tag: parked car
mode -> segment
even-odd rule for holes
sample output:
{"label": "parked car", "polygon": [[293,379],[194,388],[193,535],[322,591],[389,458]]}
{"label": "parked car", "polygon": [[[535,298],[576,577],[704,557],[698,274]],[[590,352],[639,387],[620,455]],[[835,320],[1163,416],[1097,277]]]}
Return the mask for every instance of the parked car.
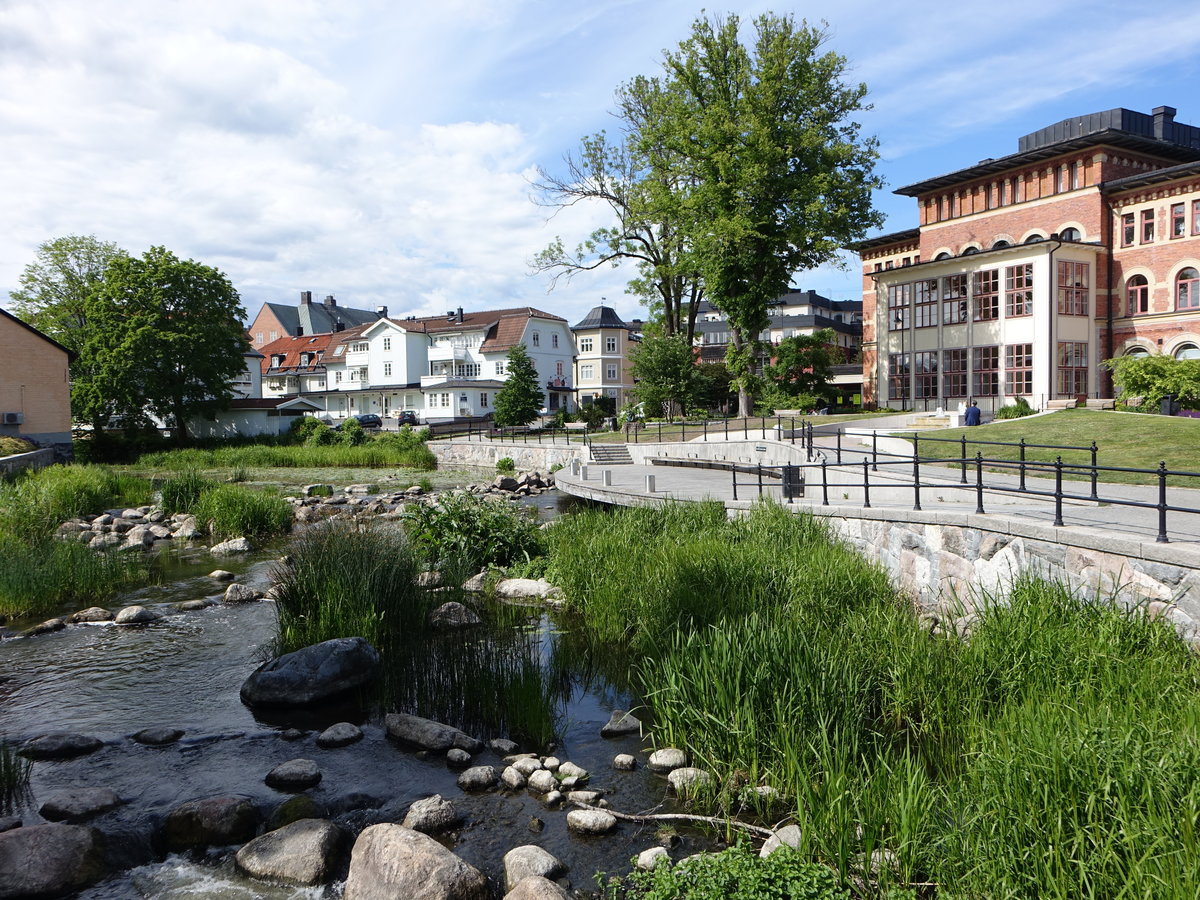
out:
{"label": "parked car", "polygon": [[[350,416],[344,421],[357,420],[360,426],[365,429],[378,429],[382,428],[382,420],[380,416],[376,414],[360,414],[358,415]],[[337,426],[335,430],[341,430],[345,422]]]}
{"label": "parked car", "polygon": [[398,424],[402,426],[405,425],[416,426],[420,423],[416,412],[412,410],[403,410],[395,414]]}

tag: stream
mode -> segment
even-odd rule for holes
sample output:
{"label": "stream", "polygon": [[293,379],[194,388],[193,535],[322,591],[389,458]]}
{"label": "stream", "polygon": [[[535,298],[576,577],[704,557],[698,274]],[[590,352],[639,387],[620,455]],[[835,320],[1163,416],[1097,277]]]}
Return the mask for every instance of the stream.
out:
{"label": "stream", "polygon": [[[321,888],[277,888],[247,879],[234,871],[231,847],[205,854],[162,855],[157,835],[169,809],[187,800],[229,793],[251,797],[264,821],[289,795],[265,786],[264,775],[280,762],[300,757],[316,761],[324,777],[308,794],[352,834],[376,822],[400,822],[411,801],[440,792],[464,814],[464,824],[442,842],[490,877],[495,897],[503,894],[503,854],[518,845],[536,843],[566,863],[572,890],[594,891],[596,871],[627,872],[631,857],[656,843],[654,829],[623,822],[611,836],[587,838],[567,833],[564,809],[547,809],[529,791],[468,794],[456,787],[456,774],[439,755],[423,759],[386,738],[383,723],[387,699],[361,700],[300,711],[255,712],[241,703],[238,689],[260,662],[274,633],[275,609],[269,601],[238,605],[216,604],[195,612],[178,612],[170,603],[207,597],[219,599],[224,587],[206,574],[218,566],[237,573],[237,581],[266,590],[273,562],[287,545],[283,542],[248,557],[213,559],[203,547],[171,552],[165,582],[123,594],[108,605],[112,610],[135,603],[157,607],[168,615],[152,626],[74,625],[53,634],[0,641],[0,735],[14,743],[57,730],[91,734],[105,743],[98,751],[69,761],[33,763],[29,791],[11,811],[28,826],[43,821],[36,809],[51,795],[70,786],[112,788],[127,803],[88,822],[102,831],[119,872],[77,896],[91,900],[122,898],[320,898],[341,896],[341,881]],[[586,664],[548,614],[533,608],[506,617],[480,640],[516,648],[551,680],[559,738],[554,754],[584,767],[614,809],[629,812],[671,809],[666,780],[640,766],[633,772],[615,772],[611,762],[618,753],[632,753],[643,764],[649,747],[641,737],[600,738],[612,710],[636,708],[639,702]],[[314,741],[320,730],[342,720],[361,726],[365,739],[347,747],[321,750]],[[131,740],[132,733],[155,726],[183,729],[184,738],[167,746],[145,746]],[[670,854],[677,859],[710,845],[706,837],[686,834]],[[502,766],[499,755],[486,749],[471,764]],[[474,673],[478,690],[488,691],[488,674],[484,666]],[[289,728],[301,728],[303,736],[291,742],[282,735]],[[473,732],[484,741],[509,734]]]}

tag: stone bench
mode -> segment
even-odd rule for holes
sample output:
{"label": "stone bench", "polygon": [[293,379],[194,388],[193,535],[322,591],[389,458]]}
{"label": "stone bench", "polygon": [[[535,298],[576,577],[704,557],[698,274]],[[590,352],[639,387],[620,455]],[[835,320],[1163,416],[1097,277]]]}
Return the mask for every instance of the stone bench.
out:
{"label": "stone bench", "polygon": [[1086,408],[1091,409],[1115,409],[1115,399],[1111,398],[1090,398],[1086,400]]}
{"label": "stone bench", "polygon": [[1073,398],[1053,399],[1047,401],[1046,410],[1074,409],[1077,405],[1077,400]]}
{"label": "stone bench", "polygon": [[587,422],[567,422],[564,426],[568,432],[586,432],[588,428]]}

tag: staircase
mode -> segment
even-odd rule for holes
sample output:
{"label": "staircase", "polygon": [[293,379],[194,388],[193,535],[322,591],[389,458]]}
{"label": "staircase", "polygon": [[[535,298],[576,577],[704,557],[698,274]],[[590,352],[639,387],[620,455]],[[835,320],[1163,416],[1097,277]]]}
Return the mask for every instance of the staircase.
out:
{"label": "staircase", "polygon": [[633,461],[625,444],[610,444],[593,442],[590,446],[591,460],[593,464],[606,466],[623,465],[632,465]]}

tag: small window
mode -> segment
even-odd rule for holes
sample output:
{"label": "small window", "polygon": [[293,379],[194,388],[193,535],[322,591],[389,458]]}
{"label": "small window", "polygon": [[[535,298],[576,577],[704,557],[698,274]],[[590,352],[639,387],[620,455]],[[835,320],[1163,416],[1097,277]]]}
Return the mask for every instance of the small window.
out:
{"label": "small window", "polygon": [[1200,308],[1200,273],[1195,268],[1187,267],[1176,276],[1176,309],[1191,309]]}
{"label": "small window", "polygon": [[392,364],[389,362],[385,362],[383,368],[383,373],[384,377],[391,377],[392,373]]}
{"label": "small window", "polygon": [[391,350],[391,337],[385,337],[382,341],[382,347],[383,351],[388,352]]}
{"label": "small window", "polygon": [[1033,234],[1025,239],[1024,244],[1033,244],[1041,242],[1045,240],[1044,236],[1037,234]]}
{"label": "small window", "polygon": [[1081,240],[1082,236],[1081,232],[1077,229],[1073,227],[1069,227],[1062,230],[1059,235],[1061,240],[1065,242],[1077,242]]}
{"label": "small window", "polygon": [[607,364],[606,369],[606,378],[611,381],[617,379],[618,367],[616,364]]}
{"label": "small window", "polygon": [[607,337],[605,340],[605,353],[613,353],[617,352],[617,338],[615,337]]}
{"label": "small window", "polygon": [[489,393],[481,393],[480,396],[480,404],[479,404],[481,408],[487,408],[489,405]]}
{"label": "small window", "polygon": [[1141,222],[1142,220],[1141,242],[1145,243],[1154,241],[1155,211],[1152,209],[1147,209],[1142,211]]}
{"label": "small window", "polygon": [[270,339],[272,342],[278,339],[278,332],[274,330],[270,331]]}
{"label": "small window", "polygon": [[963,249],[960,255],[965,256],[977,254],[979,252],[979,248],[972,246],[968,246],[967,248]]}
{"label": "small window", "polygon": [[937,254],[934,261],[940,261],[952,258],[951,257],[951,254],[944,251],[938,254]]}
{"label": "small window", "polygon": [[562,361],[556,361],[556,375],[561,377],[563,374],[564,365]]}
{"label": "small window", "polygon": [[1171,238],[1176,238],[1186,236],[1186,208],[1184,203],[1180,202],[1171,205],[1170,211],[1171,215],[1171,229],[1170,234]]}
{"label": "small window", "polygon": [[532,345],[537,348],[540,344],[540,333],[536,330],[532,332]]}
{"label": "small window", "polygon": [[1192,203],[1192,235],[1200,235],[1200,200],[1194,200]]}
{"label": "small window", "polygon": [[256,332],[256,344],[261,345],[264,343],[264,334],[261,332]]}
{"label": "small window", "polygon": [[1186,343],[1177,348],[1174,353],[1175,359],[1200,359],[1200,347],[1192,343]]}
{"label": "small window", "polygon": [[1148,282],[1144,275],[1133,275],[1127,283],[1128,315],[1132,316],[1148,313]]}
{"label": "small window", "polygon": [[557,348],[559,345],[559,337],[557,333],[553,333],[551,336],[551,344],[552,348]]}
{"label": "small window", "polygon": [[1010,242],[1003,239],[1001,239],[994,242],[991,249],[999,249],[1011,246]]}
{"label": "small window", "polygon": [[1135,243],[1136,225],[1134,213],[1127,213],[1122,215],[1122,246],[1129,246]]}

